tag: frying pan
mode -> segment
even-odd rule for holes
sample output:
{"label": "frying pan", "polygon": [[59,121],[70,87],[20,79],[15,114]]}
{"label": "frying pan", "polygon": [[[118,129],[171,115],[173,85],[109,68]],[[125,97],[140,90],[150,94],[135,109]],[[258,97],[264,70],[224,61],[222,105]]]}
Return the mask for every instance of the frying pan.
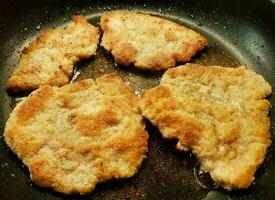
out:
{"label": "frying pan", "polygon": [[[6,82],[18,62],[20,53],[39,33],[50,27],[62,27],[69,21],[71,16],[78,14],[86,15],[91,23],[96,24],[99,20],[100,14],[105,11],[118,10],[143,12],[161,16],[189,27],[207,36],[210,42],[208,47],[191,61],[211,65],[234,66],[245,64],[250,68],[263,75],[270,84],[275,88],[275,1],[245,0],[241,1],[223,0],[189,0],[173,0],[138,1],[118,0],[114,1],[80,0],[0,0],[0,43],[1,97],[0,101],[1,111],[0,129],[2,134],[9,114],[16,103],[21,98],[8,96],[5,87]],[[208,174],[201,170],[194,157],[189,153],[178,152],[174,147],[175,141],[166,141],[162,139],[157,128],[146,122],[150,137],[148,158],[144,161],[137,175],[129,179],[113,181],[97,185],[96,189],[91,194],[84,196],[66,196],[55,192],[49,189],[45,189],[35,186],[30,180],[28,170],[6,146],[1,136],[0,141],[0,200],[27,199],[41,199],[46,200],[69,199],[215,199],[275,199],[275,169],[274,142],[269,149],[265,160],[256,173],[256,180],[249,189],[238,191],[228,192],[215,186]],[[157,73],[144,72],[115,65],[112,56],[100,47],[96,56],[78,64],[76,68],[79,75],[76,79],[93,78],[112,71],[121,73],[125,81],[135,88],[138,93],[157,84],[163,72]],[[270,110],[271,122],[271,133],[274,141],[275,112]],[[271,104],[275,105],[275,97],[270,97]]]}

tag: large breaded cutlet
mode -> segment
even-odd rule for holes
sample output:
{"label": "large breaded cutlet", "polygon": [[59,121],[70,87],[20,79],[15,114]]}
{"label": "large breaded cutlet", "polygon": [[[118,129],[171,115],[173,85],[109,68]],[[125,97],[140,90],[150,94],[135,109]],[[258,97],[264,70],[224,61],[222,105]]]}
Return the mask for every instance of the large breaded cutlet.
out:
{"label": "large breaded cutlet", "polygon": [[89,79],[80,81],[61,87],[42,86],[19,103],[10,115],[5,127],[4,138],[7,144],[18,156],[28,168],[30,172],[31,179],[37,184],[44,187],[52,188],[57,191],[67,194],[77,193],[84,194],[91,192],[97,183],[113,179],[125,178],[133,176],[137,171],[146,155],[148,134],[147,134],[138,105],[138,97],[134,95],[134,91],[122,81],[119,75],[115,74],[109,74],[95,80]]}
{"label": "large breaded cutlet", "polygon": [[271,86],[266,82],[262,76],[242,66],[237,68],[225,68],[217,66],[210,66],[208,67],[195,64],[188,64],[170,69],[163,75],[160,85],[145,92],[142,96],[141,106],[142,114],[158,127],[164,138],[169,139],[178,138],[176,148],[182,151],[186,151],[191,150],[196,156],[199,162],[205,170],[209,172],[213,180],[219,185],[228,190],[247,188],[251,184],[254,179],[254,175],[256,170],[263,161],[268,147],[271,143],[271,138],[269,130],[270,126],[270,121],[268,116],[270,105],[269,101],[265,99],[271,92]]}
{"label": "large breaded cutlet", "polygon": [[19,63],[7,84],[7,89],[13,92],[22,91],[31,91],[43,85],[60,86],[67,84],[70,80],[73,73],[74,64],[80,60],[95,55],[99,40],[100,33],[98,28],[88,23],[86,18],[83,16],[74,16],[73,21],[69,23],[67,27],[63,29],[50,29],[41,34],[36,41],[32,42],[29,47],[26,48],[21,55]]}
{"label": "large breaded cutlet", "polygon": [[190,60],[196,53],[204,48],[207,44],[207,39],[200,34],[192,30],[163,18],[158,17],[145,14],[130,12],[108,12],[103,14],[100,20],[100,24],[103,34],[101,45],[102,46],[113,55],[117,63],[128,66],[129,65],[133,65],[138,68],[152,70],[160,70],[169,68],[175,66],[177,62],[185,62]]}

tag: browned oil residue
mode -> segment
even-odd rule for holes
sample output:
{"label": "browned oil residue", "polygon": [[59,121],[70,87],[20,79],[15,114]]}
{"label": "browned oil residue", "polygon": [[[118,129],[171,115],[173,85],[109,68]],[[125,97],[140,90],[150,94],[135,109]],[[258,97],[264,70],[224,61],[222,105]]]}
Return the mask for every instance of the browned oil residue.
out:
{"label": "browned oil residue", "polygon": [[81,67],[80,65],[78,70],[80,73],[76,80],[82,80],[80,79],[90,78],[95,79],[105,74],[115,72],[121,74],[125,82],[135,89],[137,95],[145,90],[155,86],[159,84],[159,81],[163,73],[164,72],[156,72],[144,71],[138,70],[132,67],[120,66],[116,64],[112,56],[103,49],[99,47],[98,53],[95,57],[90,60],[90,62],[83,62]]}

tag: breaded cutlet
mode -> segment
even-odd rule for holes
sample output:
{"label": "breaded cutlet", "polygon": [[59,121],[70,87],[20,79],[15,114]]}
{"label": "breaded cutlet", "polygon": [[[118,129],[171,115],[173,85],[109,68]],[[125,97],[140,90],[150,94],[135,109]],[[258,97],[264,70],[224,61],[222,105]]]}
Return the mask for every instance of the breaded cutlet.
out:
{"label": "breaded cutlet", "polygon": [[147,143],[148,137],[138,105],[138,98],[134,93],[133,89],[126,85],[118,74],[108,74],[99,78],[94,81],[90,79],[83,80],[60,87],[43,86],[33,92],[26,98],[19,103],[12,112],[6,124],[4,135],[5,142],[11,149],[23,162],[28,167],[32,181],[38,185],[43,187],[52,188],[57,191],[67,194],[71,194],[75,193],[84,194],[91,192],[95,187],[97,183],[104,182],[112,179],[127,178],[136,174],[147,152]]}
{"label": "breaded cutlet", "polygon": [[89,57],[95,55],[99,40],[100,33],[98,28],[88,23],[87,19],[83,16],[74,16],[72,21],[64,29],[50,29],[42,33],[35,41],[31,43],[29,47],[25,48],[20,57],[19,63],[11,77],[7,83],[7,89],[12,92],[25,91],[31,91],[38,88],[43,85],[60,86],[67,84],[72,76],[74,65],[78,61]]}
{"label": "breaded cutlet", "polygon": [[117,63],[127,66],[132,65],[138,68],[150,70],[161,70],[176,66],[176,62],[187,62],[199,51],[203,49],[208,43],[206,38],[200,34],[183,26],[163,18],[146,14],[131,12],[108,12],[103,14],[100,20],[100,25],[103,32],[102,40],[100,45],[102,46],[113,55]]}
{"label": "breaded cutlet", "polygon": [[236,68],[225,68],[217,66],[205,66],[194,64],[187,64],[166,71],[162,78],[159,86],[148,90],[142,95],[141,106],[143,116],[149,119],[154,125],[158,127],[163,137],[167,139],[178,139],[176,148],[181,151],[191,151],[197,158],[199,162],[205,170],[209,172],[213,180],[219,185],[229,190],[248,188],[254,179],[254,175],[257,169],[264,159],[268,147],[271,143],[271,136],[269,131],[270,125],[270,120],[268,116],[270,104],[266,97],[271,94],[271,86],[266,82],[262,76],[251,70],[243,66]]}

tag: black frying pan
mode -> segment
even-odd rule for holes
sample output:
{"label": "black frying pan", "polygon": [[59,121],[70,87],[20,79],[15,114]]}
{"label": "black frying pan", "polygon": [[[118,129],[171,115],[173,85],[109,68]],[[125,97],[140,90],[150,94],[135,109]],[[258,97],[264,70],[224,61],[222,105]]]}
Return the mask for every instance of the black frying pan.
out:
{"label": "black frying pan", "polygon": [[[77,14],[87,15],[93,25],[97,23],[102,12],[112,10],[129,10],[147,12],[165,17],[189,27],[202,33],[210,39],[210,46],[191,61],[212,65],[235,66],[239,64],[245,64],[264,76],[267,81],[275,88],[275,1],[253,0],[238,1],[226,0],[194,0],[170,1],[166,0],[146,1],[130,1],[122,0],[118,1],[74,0],[0,0],[0,51],[1,91],[0,107],[1,121],[0,125],[2,134],[6,120],[18,98],[8,96],[5,87],[6,81],[18,62],[20,51],[42,31],[50,27],[57,27],[62,26],[69,21],[71,16]],[[0,200],[27,199],[39,199],[43,200],[60,199],[168,199],[275,199],[275,180],[274,147],[275,143],[270,147],[265,161],[256,173],[256,181],[249,189],[231,192],[227,192],[215,186],[207,173],[201,172],[195,158],[188,153],[180,153],[174,149],[175,142],[167,142],[162,139],[157,129],[147,122],[147,129],[150,135],[148,158],[144,162],[138,174],[132,178],[125,180],[113,181],[99,185],[92,193],[86,196],[65,196],[50,190],[37,187],[30,181],[28,170],[6,146],[1,136],[0,141]],[[78,79],[88,78],[94,78],[108,72],[117,71],[121,73],[126,81],[140,92],[157,84],[162,73],[143,73],[139,71],[116,66],[115,67],[113,57],[100,48],[97,56],[78,64],[77,69],[80,73]],[[275,112],[271,111],[271,132],[274,141]],[[272,106],[275,106],[275,98],[271,97]]]}

